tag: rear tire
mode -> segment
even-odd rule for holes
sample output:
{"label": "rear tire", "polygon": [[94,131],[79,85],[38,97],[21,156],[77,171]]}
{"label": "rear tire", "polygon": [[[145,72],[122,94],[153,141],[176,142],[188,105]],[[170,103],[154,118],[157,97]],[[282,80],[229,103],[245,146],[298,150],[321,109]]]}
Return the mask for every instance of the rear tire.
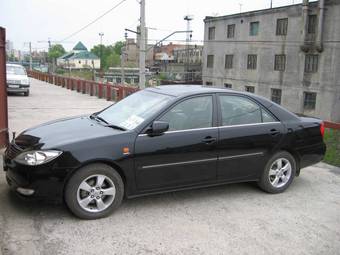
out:
{"label": "rear tire", "polygon": [[280,151],[272,156],[267,163],[261,177],[260,181],[258,182],[258,186],[263,190],[269,193],[275,194],[276,193],[280,193],[286,190],[292,182],[296,174],[296,162],[293,156],[289,153],[285,151]]}
{"label": "rear tire", "polygon": [[24,91],[24,96],[29,96],[29,91],[25,92]]}
{"label": "rear tire", "polygon": [[124,194],[124,185],[121,177],[116,170],[106,164],[96,163],[81,168],[75,172],[66,185],[64,195],[66,203],[71,212],[79,218],[92,220],[105,217],[111,214],[122,202]]}

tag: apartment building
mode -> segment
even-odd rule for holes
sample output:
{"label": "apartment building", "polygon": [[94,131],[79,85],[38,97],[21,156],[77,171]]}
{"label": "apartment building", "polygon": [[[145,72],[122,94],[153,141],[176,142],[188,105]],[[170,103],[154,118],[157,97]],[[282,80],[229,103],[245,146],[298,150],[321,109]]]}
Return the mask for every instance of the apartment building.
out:
{"label": "apartment building", "polygon": [[264,96],[294,112],[306,115],[319,117],[325,120],[340,122],[340,0],[322,0],[314,2],[304,0],[302,4],[293,5],[217,17],[208,17],[204,19],[205,27],[203,57],[203,71],[202,76],[204,84],[225,87],[257,94]]}

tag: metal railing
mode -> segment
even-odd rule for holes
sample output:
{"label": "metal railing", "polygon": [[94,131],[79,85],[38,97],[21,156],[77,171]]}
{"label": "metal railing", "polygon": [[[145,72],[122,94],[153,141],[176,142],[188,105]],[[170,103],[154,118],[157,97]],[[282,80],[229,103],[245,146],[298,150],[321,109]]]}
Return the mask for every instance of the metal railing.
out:
{"label": "metal railing", "polygon": [[340,130],[340,123],[331,122],[327,121],[324,121],[325,128],[335,129]]}
{"label": "metal railing", "polygon": [[128,86],[120,84],[114,84],[104,83],[86,80],[78,78],[67,77],[55,74],[49,74],[33,70],[31,71],[27,71],[28,75],[33,78],[56,85],[70,90],[74,90],[80,93],[84,94],[88,94],[91,96],[96,96],[99,98],[104,98],[109,101],[118,101],[133,93],[139,89],[136,87]]}

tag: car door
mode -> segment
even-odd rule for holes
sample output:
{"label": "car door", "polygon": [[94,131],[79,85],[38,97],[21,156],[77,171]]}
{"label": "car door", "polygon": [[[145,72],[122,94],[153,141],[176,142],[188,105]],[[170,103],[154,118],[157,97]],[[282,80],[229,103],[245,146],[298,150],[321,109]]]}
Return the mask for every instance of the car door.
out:
{"label": "car door", "polygon": [[144,133],[138,135],[135,144],[135,171],[136,175],[137,189],[141,190],[160,189],[166,189],[195,184],[209,181],[216,180],[217,154],[216,147],[217,138],[218,134],[216,109],[216,100],[214,95],[203,95],[183,99],[155,120],[165,121],[169,123],[169,130],[158,136],[150,136]]}
{"label": "car door", "polygon": [[256,179],[262,172],[271,154],[279,144],[283,136],[284,128],[283,124],[279,121],[267,110],[261,105],[251,98],[246,96],[237,95],[219,94],[218,99],[219,119],[220,123],[219,132],[218,155],[218,166],[217,175],[219,180],[229,180]]}

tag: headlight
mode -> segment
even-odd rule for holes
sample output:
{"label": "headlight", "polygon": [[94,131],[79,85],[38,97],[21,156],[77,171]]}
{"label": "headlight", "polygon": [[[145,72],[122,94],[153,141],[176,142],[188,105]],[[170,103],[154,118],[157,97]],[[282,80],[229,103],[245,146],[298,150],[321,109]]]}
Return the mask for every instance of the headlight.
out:
{"label": "headlight", "polygon": [[21,84],[24,85],[29,85],[29,80],[25,79],[23,80],[21,80]]}
{"label": "headlight", "polygon": [[24,152],[18,155],[15,159],[16,162],[26,165],[30,165],[31,166],[43,164],[48,162],[56,158],[63,153],[61,151],[51,150],[47,150],[45,151],[30,151]]}

